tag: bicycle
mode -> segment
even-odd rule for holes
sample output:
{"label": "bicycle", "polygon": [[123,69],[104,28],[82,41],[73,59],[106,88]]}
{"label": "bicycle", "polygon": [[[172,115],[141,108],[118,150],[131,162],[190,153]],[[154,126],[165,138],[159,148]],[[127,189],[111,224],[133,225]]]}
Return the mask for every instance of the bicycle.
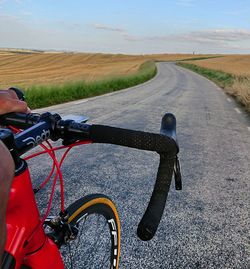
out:
{"label": "bicycle", "polygon": [[[91,194],[81,198],[70,205],[65,210],[64,201],[64,185],[60,168],[68,152],[72,147],[92,143],[105,143],[158,152],[160,156],[160,162],[153,192],[147,208],[138,226],[137,233],[140,239],[146,241],[152,239],[155,234],[163,213],[173,174],[175,175],[175,186],[177,190],[182,190],[182,185],[179,162],[177,155],[179,151],[176,136],[176,120],[174,115],[167,113],[162,119],[160,134],[136,131],[101,125],[93,125],[87,124],[87,117],[81,123],[73,120],[64,120],[57,114],[52,114],[47,112],[40,115],[35,113],[26,114],[18,113],[7,114],[0,117],[0,125],[5,127],[0,129],[0,138],[9,150],[14,160],[16,169],[11,189],[7,212],[7,239],[1,269],[44,269],[51,268],[55,269],[72,268],[104,268],[117,269],[119,265],[120,249],[120,223],[116,206],[110,198],[102,194]],[[28,166],[26,160],[47,153],[53,159],[53,167],[47,179],[37,188],[33,189]],[[53,176],[52,189],[48,207],[45,216],[41,218],[35,199],[35,195]],[[61,192],[61,210],[58,216],[50,217],[49,214],[58,178]],[[34,153],[30,156],[24,158],[20,157],[38,145],[42,147],[43,151]],[[56,150],[67,149],[59,162],[56,158]],[[56,141],[62,138],[62,146],[53,147],[49,140]],[[82,255],[83,249],[87,249],[87,256]]]}

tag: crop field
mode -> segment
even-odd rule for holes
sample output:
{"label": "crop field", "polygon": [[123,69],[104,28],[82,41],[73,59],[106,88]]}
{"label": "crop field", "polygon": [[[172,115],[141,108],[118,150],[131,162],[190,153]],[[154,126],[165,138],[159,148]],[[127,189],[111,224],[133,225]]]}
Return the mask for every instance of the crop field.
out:
{"label": "crop field", "polygon": [[190,61],[188,62],[199,66],[220,71],[221,71],[232,74],[238,76],[249,76],[250,78],[250,55],[227,55],[223,57],[222,57],[206,59],[202,60]]}
{"label": "crop field", "polygon": [[38,51],[18,50],[13,51],[9,50],[0,50],[0,88],[8,87],[12,85],[26,88],[33,85],[42,85],[59,84],[71,81],[90,81],[130,75],[137,72],[142,63],[149,60],[166,60],[170,61],[179,60],[186,58],[194,58],[193,55],[177,54],[147,55],[136,56],[128,55],[97,54],[77,53],[37,52]]}

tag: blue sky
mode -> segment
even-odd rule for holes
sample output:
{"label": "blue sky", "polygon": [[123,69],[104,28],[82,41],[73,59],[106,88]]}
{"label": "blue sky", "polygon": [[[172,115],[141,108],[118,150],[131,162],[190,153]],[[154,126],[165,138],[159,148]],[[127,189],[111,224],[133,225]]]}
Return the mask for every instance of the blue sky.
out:
{"label": "blue sky", "polygon": [[250,53],[250,0],[240,0],[236,1],[230,0],[151,0],[123,0],[70,0],[42,0],[0,0],[0,47],[46,49],[92,52],[125,53],[135,54],[154,53],[200,53]]}

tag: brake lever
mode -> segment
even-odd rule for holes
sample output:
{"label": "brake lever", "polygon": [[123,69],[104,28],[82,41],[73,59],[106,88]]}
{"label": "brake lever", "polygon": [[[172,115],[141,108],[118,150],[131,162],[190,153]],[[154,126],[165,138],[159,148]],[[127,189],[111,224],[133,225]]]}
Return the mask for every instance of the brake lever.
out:
{"label": "brake lever", "polygon": [[180,163],[177,155],[175,161],[174,165],[174,169],[175,185],[175,189],[178,190],[182,190],[182,178],[181,174]]}

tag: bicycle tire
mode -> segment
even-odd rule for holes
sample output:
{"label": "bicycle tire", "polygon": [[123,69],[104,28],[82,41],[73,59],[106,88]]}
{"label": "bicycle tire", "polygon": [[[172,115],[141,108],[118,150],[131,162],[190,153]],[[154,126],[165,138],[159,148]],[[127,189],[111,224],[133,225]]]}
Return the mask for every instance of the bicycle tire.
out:
{"label": "bicycle tire", "polygon": [[[77,268],[77,269],[86,268],[93,268],[118,269],[119,264],[120,246],[120,223],[117,210],[114,204],[110,198],[101,194],[90,194],[76,201],[67,208],[68,218],[68,224],[78,229],[83,228],[79,226],[81,225],[85,226],[85,229],[79,231],[76,239],[68,243],[60,248],[66,269]],[[72,263],[72,253],[70,253],[76,241],[80,244],[79,252],[74,254]],[[108,250],[108,254],[106,255],[107,250],[103,253],[95,253],[97,245],[101,250],[104,245]],[[100,218],[104,224],[100,231],[98,226]],[[92,223],[97,219],[96,224]],[[105,230],[106,234],[104,234],[104,226]]]}

